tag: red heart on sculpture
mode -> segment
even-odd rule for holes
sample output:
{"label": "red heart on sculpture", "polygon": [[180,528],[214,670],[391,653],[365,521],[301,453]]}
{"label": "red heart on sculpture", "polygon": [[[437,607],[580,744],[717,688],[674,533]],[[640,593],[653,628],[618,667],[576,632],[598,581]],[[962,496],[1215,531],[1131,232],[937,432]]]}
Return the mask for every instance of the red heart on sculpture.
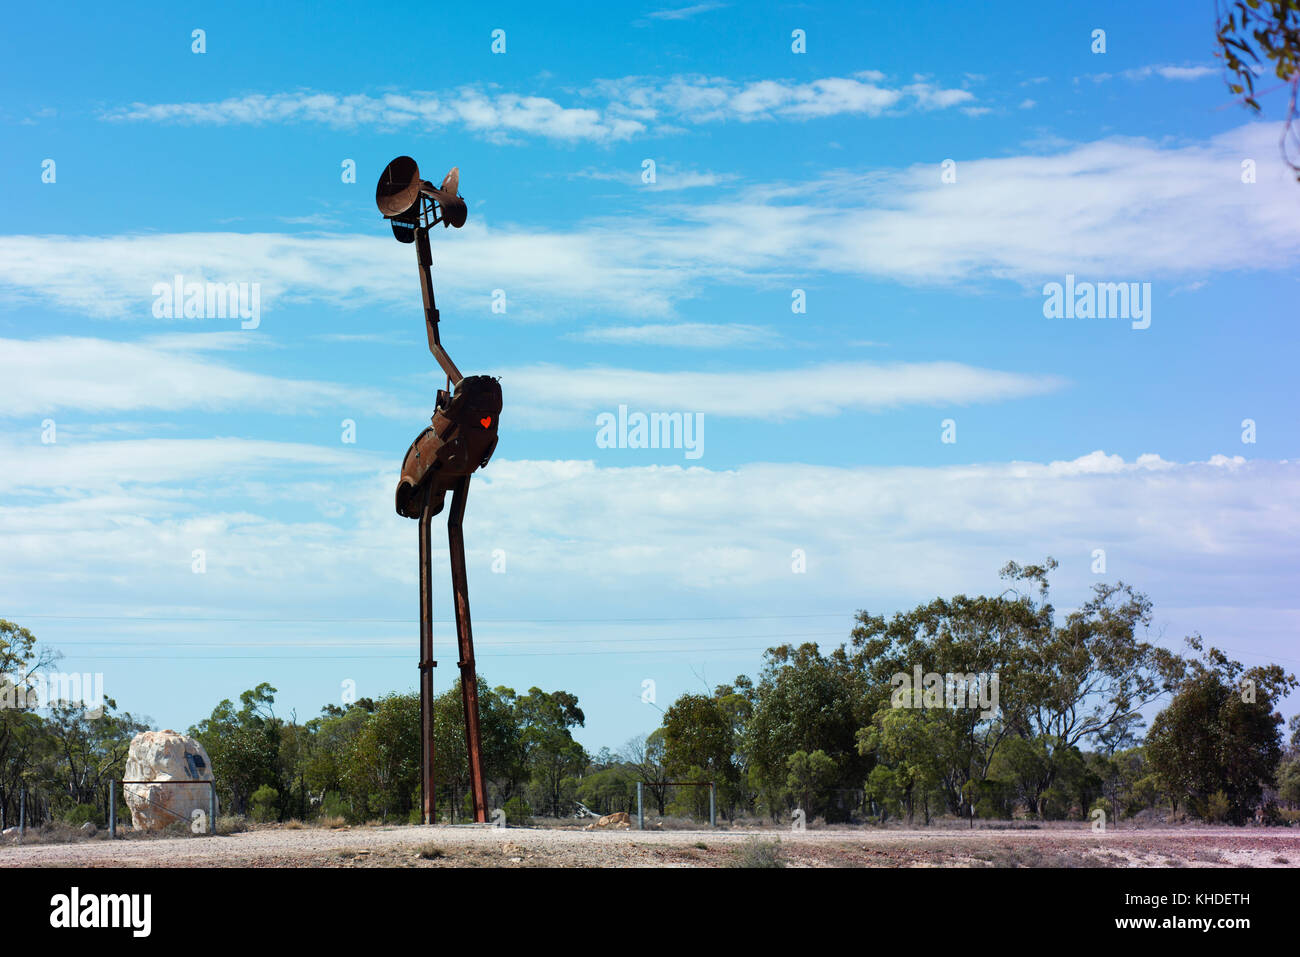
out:
{"label": "red heart on sculpture", "polygon": [[486,428],[490,427],[492,421],[491,417],[485,417],[480,420],[481,427]]}

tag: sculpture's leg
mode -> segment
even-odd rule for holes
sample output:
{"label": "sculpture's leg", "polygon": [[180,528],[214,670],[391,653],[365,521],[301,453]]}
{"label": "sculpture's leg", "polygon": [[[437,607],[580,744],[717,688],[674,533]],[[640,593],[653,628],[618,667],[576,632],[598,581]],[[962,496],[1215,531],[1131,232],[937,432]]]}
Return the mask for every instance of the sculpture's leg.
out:
{"label": "sculpture's leg", "polygon": [[432,657],[433,643],[430,528],[432,513],[432,482],[425,492],[421,516],[419,520],[420,651],[421,749],[421,776],[424,824],[433,824],[435,820],[434,763],[434,744],[432,728],[433,689],[432,670],[436,665]]}
{"label": "sculpture's leg", "polygon": [[459,647],[459,661],[471,790],[473,819],[479,823],[487,823],[486,797],[482,763],[476,671],[468,596],[463,536],[461,526],[468,492],[469,476],[458,481],[454,489],[448,520],[448,533]]}

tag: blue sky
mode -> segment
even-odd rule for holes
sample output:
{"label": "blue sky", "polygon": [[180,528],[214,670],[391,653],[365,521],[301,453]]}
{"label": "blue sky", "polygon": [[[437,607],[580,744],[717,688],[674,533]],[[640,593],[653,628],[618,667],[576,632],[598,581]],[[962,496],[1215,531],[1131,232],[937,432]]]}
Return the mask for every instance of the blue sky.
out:
{"label": "blue sky", "polygon": [[[574,690],[588,713],[584,744],[615,747],[658,723],[641,683],[653,679],[658,703],[759,668],[762,648],[785,641],[841,642],[857,608],[890,613],[943,593],[997,591],[1001,563],[1057,557],[1056,604],[1072,608],[1098,579],[1130,581],[1156,602],[1151,637],[1174,646],[1195,630],[1244,661],[1298,665],[1295,344],[1300,191],[1276,152],[1282,94],[1266,96],[1262,121],[1230,103],[1214,59],[1211,14],[1175,3],[814,5],[391,6],[378,16],[360,4],[15,10],[0,45],[3,205],[0,258],[0,611],[64,654],[63,670],[100,671],[119,704],[177,728],[264,679],[305,719],[355,681],[359,695],[415,688],[415,524],[393,514],[392,491],[403,451],[426,421],[439,380],[424,341],[413,250],[395,243],[373,206],[373,183],[390,157],[410,153],[432,181],[459,165],[469,222],[432,238],[444,344],[463,371],[502,376],[501,446],[470,492],[466,533],[480,669],[489,683]],[[1044,286],[1069,275],[1090,282],[1150,284],[1150,320],[1044,318]],[[703,416],[703,452],[597,447],[595,416],[619,409]],[[156,318],[154,285],[185,280],[258,284],[259,320]],[[439,688],[455,677],[446,556],[438,527],[435,605]]]}

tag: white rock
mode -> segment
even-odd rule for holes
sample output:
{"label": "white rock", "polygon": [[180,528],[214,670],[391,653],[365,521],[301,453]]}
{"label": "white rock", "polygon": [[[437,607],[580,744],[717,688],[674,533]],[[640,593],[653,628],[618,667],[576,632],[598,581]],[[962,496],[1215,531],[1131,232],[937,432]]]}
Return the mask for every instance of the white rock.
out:
{"label": "white rock", "polygon": [[17,836],[19,832],[19,828],[17,826],[13,826],[0,831],[0,836],[6,837]]}
{"label": "white rock", "polygon": [[[178,781],[211,782],[213,778],[210,759],[201,744],[195,739],[171,730],[144,732],[133,738],[129,748],[125,774],[126,781]],[[125,800],[132,813],[132,827],[141,830],[160,830],[176,822],[193,826],[195,810],[202,813],[203,832],[207,830],[211,787],[201,784],[127,784],[123,787]]]}

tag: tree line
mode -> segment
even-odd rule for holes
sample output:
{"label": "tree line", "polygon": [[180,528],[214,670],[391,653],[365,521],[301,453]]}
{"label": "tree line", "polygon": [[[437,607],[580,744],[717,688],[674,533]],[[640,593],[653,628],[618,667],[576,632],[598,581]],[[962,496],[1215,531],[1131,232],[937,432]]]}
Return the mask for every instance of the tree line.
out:
{"label": "tree line", "polygon": [[[1096,585],[1082,607],[1060,616],[1050,601],[1048,578],[1057,563],[1050,559],[1040,565],[1007,564],[1001,572],[1009,587],[999,596],[940,598],[889,618],[861,610],[847,643],[825,654],[814,644],[770,648],[757,682],[744,675],[706,694],[683,695],[667,711],[656,737],[669,777],[716,780],[725,813],[780,815],[800,806],[809,818],[929,821],[935,816],[1085,820],[1100,808],[1110,820],[1148,812],[1218,821],[1300,821],[1300,716],[1292,718],[1288,742],[1276,706],[1297,685],[1279,665],[1245,667],[1192,635],[1183,655],[1148,642],[1142,636],[1153,615],[1150,599],[1123,583]],[[938,686],[918,702],[899,688],[915,673],[971,679],[995,675],[999,702],[993,712]],[[1146,729],[1143,711],[1164,704]]]}
{"label": "tree line", "polygon": [[[1291,719],[1289,741],[1277,705],[1298,683],[1277,664],[1246,667],[1193,635],[1181,654],[1144,640],[1153,612],[1148,598],[1124,583],[1098,584],[1082,607],[1060,616],[1049,599],[1050,558],[1041,565],[1006,565],[1002,595],[940,598],[888,618],[861,610],[845,643],[825,653],[813,643],[771,647],[758,674],[676,698],[651,733],[591,755],[572,735],[587,722],[575,694],[532,688],[525,694],[479,679],[483,756],[491,803],[514,821],[634,809],[637,782],[643,783],[650,814],[704,816],[708,790],[674,787],[671,782],[711,782],[721,817],[785,820],[798,807],[811,820],[929,823],[934,817],[1086,820],[1100,810],[1111,821],[1145,813],[1225,822],[1300,821],[1300,715]],[[275,688],[264,682],[217,706],[190,730],[210,755],[224,812],[263,820],[418,821],[420,812],[419,695],[403,692],[326,707],[309,721],[275,714]],[[100,821],[106,816],[108,780],[122,777],[129,738],[149,725],[105,699],[102,716],[75,706],[0,708],[0,823],[15,823],[20,792],[26,791],[30,820]],[[441,820],[465,820],[470,804],[459,684],[434,701],[436,799]],[[0,620],[0,674],[22,676],[48,663],[27,629]],[[976,680],[996,690],[996,704],[963,697]],[[927,675],[925,694],[904,678]],[[1148,729],[1142,714],[1159,707]]]}

